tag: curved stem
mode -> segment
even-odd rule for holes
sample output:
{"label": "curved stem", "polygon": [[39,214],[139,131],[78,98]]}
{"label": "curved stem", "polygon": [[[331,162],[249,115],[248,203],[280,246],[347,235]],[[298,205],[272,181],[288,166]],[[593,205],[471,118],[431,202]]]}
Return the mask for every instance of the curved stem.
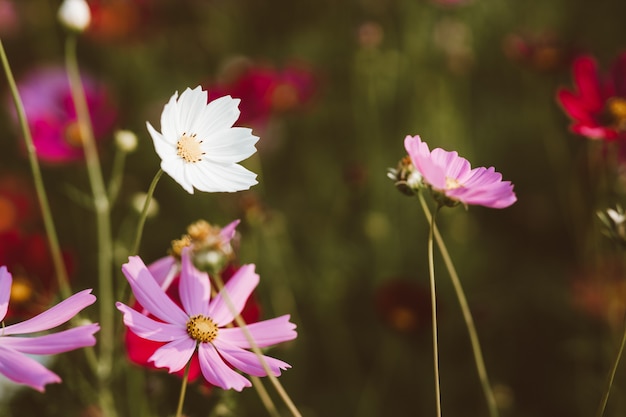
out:
{"label": "curved stem", "polygon": [[598,417],[602,417],[604,414],[614,379],[626,342],[626,327],[625,325],[621,341],[621,343],[608,378],[607,385],[605,391],[600,403],[596,416]]}
{"label": "curved stem", "polygon": [[[434,269],[433,233],[435,226],[435,221],[436,213],[430,218],[430,229],[428,241],[428,256],[429,268],[430,290],[431,295],[432,319],[433,349],[434,370],[435,388],[436,402],[437,416],[441,417],[441,397],[440,386],[439,363],[438,335],[436,295]],[[438,212],[440,206],[437,209]]]}
{"label": "curved stem", "polygon": [[[436,226],[434,228],[434,236],[437,243],[443,259],[452,281],[456,295],[460,305],[465,323],[469,334],[473,354],[479,377],[487,403],[490,417],[498,417],[499,413],[494,395],[488,377],[477,332],[462,285],[445,244]],[[418,196],[426,218],[431,222],[431,214],[421,192]]]}
{"label": "curved stem", "polygon": [[143,208],[138,221],[135,237],[134,243],[133,243],[131,255],[137,255],[141,241],[143,230],[147,215],[154,191],[159,180],[163,173],[163,169],[159,169],[159,171],[155,175],[149,187],[144,204]]}
{"label": "curved stem", "polygon": [[67,270],[62,255],[48,200],[31,133],[26,117],[24,107],[15,82],[2,42],[0,41],[0,58],[5,72],[23,136],[34,182],[36,192],[42,215],[55,272],[56,278],[63,298],[68,298],[71,294],[68,282],[68,277]]}
{"label": "curved stem", "polygon": [[224,289],[224,284],[220,274],[214,274],[214,278],[217,288],[227,305],[230,311],[234,316],[236,324],[241,328],[243,333],[251,347],[251,349],[257,356],[265,372],[279,395],[294,417],[303,417],[299,411],[276,376],[272,372],[263,356],[263,354],[249,331],[245,322],[241,316],[237,311],[228,293]]}
{"label": "curved stem", "polygon": [[[112,274],[112,242],[110,222],[110,205],[103,178],[88,107],[80,74],[76,52],[77,39],[75,35],[69,34],[66,41],[66,67],[70,88],[75,109],[84,151],[88,176],[94,200],[98,246],[98,264],[99,314],[100,332],[99,345],[100,349],[98,378],[102,392],[101,399],[112,397],[110,387],[110,377],[112,369],[115,337],[114,330],[114,294]],[[103,411],[107,417],[116,416],[115,408],[112,402],[101,400]]]}
{"label": "curved stem", "polygon": [[188,381],[188,376],[190,368],[190,365],[191,361],[187,361],[189,362],[186,364],[180,392],[179,400],[175,417],[180,417],[182,416],[182,412],[186,391],[186,389]]}

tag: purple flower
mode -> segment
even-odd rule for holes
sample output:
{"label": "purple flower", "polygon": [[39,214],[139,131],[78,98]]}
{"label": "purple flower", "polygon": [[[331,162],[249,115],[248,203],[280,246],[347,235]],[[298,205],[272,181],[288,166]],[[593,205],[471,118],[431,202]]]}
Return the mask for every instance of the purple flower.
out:
{"label": "purple flower", "polygon": [[[124,315],[124,323],[133,333],[145,339],[167,343],[156,350],[149,360],[157,367],[165,367],[172,373],[183,369],[197,351],[202,374],[209,383],[224,389],[234,389],[238,391],[250,386],[250,381],[233,369],[237,369],[254,376],[267,376],[266,372],[256,354],[248,350],[251,346],[243,330],[238,327],[226,328],[235,318],[228,306],[227,299],[231,301],[237,313],[241,312],[247,300],[260,280],[252,264],[242,266],[226,284],[224,290],[228,295],[228,299],[221,293],[212,299],[208,274],[195,269],[190,258],[190,247],[182,250],[181,272],[179,290],[182,308],[169,298],[139,257],[130,257],[129,262],[123,265],[122,269],[137,300],[147,312],[159,320],[155,320],[119,302],[115,305]],[[276,318],[247,325],[247,329],[259,348],[294,339],[297,335],[287,314]],[[282,370],[290,368],[289,364],[264,355],[264,360],[274,375],[279,376]]]}
{"label": "purple flower", "polygon": [[461,203],[465,205],[480,205],[492,208],[504,208],[513,204],[517,199],[513,189],[513,185],[508,181],[502,181],[502,175],[492,167],[488,168],[481,167],[472,169],[470,163],[455,152],[446,151],[440,148],[436,148],[431,152],[426,143],[421,141],[419,136],[406,136],[405,141],[405,147],[415,168],[422,177],[422,181],[434,192],[436,197],[443,197],[443,203],[449,205]]}
{"label": "purple flower", "polygon": [[[64,163],[83,160],[84,156],[82,141],[77,122],[77,118],[66,72],[62,67],[50,67],[36,70],[21,80],[18,87],[21,96],[37,155],[41,161],[48,163]],[[112,131],[115,121],[117,112],[111,101],[110,94],[104,86],[88,76],[82,75],[82,81],[93,127],[95,139],[100,140]],[[11,105],[13,117],[17,120],[16,112]]]}
{"label": "purple flower", "polygon": [[[80,326],[48,335],[20,337],[14,335],[21,335],[49,330],[68,321],[84,308],[94,303],[96,299],[89,289],[77,293],[46,311],[32,318],[22,322],[2,327],[0,331],[0,373],[14,382],[27,385],[43,393],[45,384],[62,382],[60,377],[35,360],[26,355],[47,355],[61,353],[83,347],[95,345],[96,341],[93,334],[99,330],[99,324],[92,324]],[[4,320],[7,313],[12,283],[12,276],[3,265],[0,269],[0,321]]]}

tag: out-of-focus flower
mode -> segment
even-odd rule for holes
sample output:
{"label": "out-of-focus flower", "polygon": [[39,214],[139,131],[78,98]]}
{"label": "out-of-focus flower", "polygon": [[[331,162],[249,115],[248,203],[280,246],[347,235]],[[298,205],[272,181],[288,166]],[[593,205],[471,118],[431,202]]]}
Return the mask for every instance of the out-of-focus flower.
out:
{"label": "out-of-focus flower", "polygon": [[431,152],[426,143],[421,141],[419,136],[406,136],[405,141],[405,148],[408,153],[415,168],[423,176],[423,181],[433,192],[435,197],[441,204],[454,206],[459,203],[466,205],[480,205],[492,208],[506,208],[513,204],[517,199],[513,189],[513,185],[508,181],[502,181],[502,175],[492,167],[488,168],[481,167],[472,169],[470,163],[455,152],[446,151],[440,148],[436,148]]}
{"label": "out-of-focus flower", "polygon": [[626,248],[626,215],[623,208],[618,204],[615,210],[610,208],[605,211],[598,211],[597,214],[604,226],[603,233],[607,235],[611,240]]}
{"label": "out-of-focus flower", "polygon": [[[27,355],[48,355],[61,353],[80,348],[95,345],[96,341],[94,335],[99,329],[99,324],[92,324],[84,325],[52,334],[31,337],[26,335],[52,329],[67,322],[86,307],[94,303],[96,299],[90,289],[79,292],[44,312],[28,320],[2,327],[0,334],[0,373],[16,383],[27,385],[43,393],[46,384],[62,382],[60,377]],[[12,283],[12,276],[4,265],[0,269],[0,321],[5,319],[8,309]]]}
{"label": "out-of-focus flower", "polygon": [[67,29],[78,32],[83,32],[89,25],[91,18],[89,6],[85,0],[64,0],[58,11],[58,18],[62,25],[64,25]]}
{"label": "out-of-focus flower", "polygon": [[599,76],[596,60],[590,56],[582,56],[576,59],[573,64],[573,73],[575,85],[575,92],[562,88],[557,93],[557,98],[567,115],[572,119],[571,130],[575,133],[594,139],[613,140],[619,138],[626,138],[626,52],[621,54],[613,64],[610,73],[604,77]]}
{"label": "out-of-focus flower", "polygon": [[[37,234],[27,235],[16,230],[11,230],[0,234],[0,265],[6,265],[13,272],[13,285],[11,291],[11,306],[7,314],[8,318],[17,317],[21,318],[42,312],[54,299],[57,287],[54,265],[44,236]],[[72,270],[72,261],[68,253],[63,253],[64,261],[68,269]]]}
{"label": "out-of-focus flower", "polygon": [[431,315],[430,298],[429,290],[418,285],[409,280],[399,279],[394,279],[386,282],[376,290],[375,299],[375,305],[378,313],[386,324],[394,330],[404,333],[413,333],[424,330],[430,326]]}
{"label": "out-of-focus flower", "polygon": [[4,173],[0,175],[0,234],[15,229],[26,230],[30,229],[38,218],[37,202],[31,182],[20,176],[12,173]]}
{"label": "out-of-focus flower", "polygon": [[[148,195],[142,192],[138,192],[133,195],[130,202],[132,207],[137,213],[141,213],[145,204]],[[151,198],[146,215],[148,219],[155,217],[158,213],[159,209],[159,205],[157,201],[153,198]]]}
{"label": "out-of-focus flower", "polygon": [[6,36],[14,33],[18,29],[19,25],[18,13],[13,0],[0,0],[0,36]]}
{"label": "out-of-focus flower", "polygon": [[[50,67],[37,70],[25,76],[18,85],[37,155],[41,161],[49,163],[65,163],[84,159],[84,152],[75,109],[72,98],[66,71],[61,67]],[[111,133],[117,114],[109,92],[105,86],[90,77],[83,75],[82,79],[96,140],[100,140]],[[16,122],[17,117],[14,109],[11,104],[11,110]]]}
{"label": "out-of-focus flower", "polygon": [[448,67],[452,71],[459,74],[465,73],[473,65],[474,57],[472,46],[472,31],[470,27],[460,19],[446,17],[439,20],[434,28],[433,39],[435,45],[442,51],[446,58]]}
{"label": "out-of-focus flower", "polygon": [[263,136],[270,119],[274,115],[302,108],[312,100],[318,84],[312,71],[307,65],[300,63],[293,63],[280,70],[264,65],[258,65],[245,58],[238,57],[229,61],[222,70],[217,82],[209,85],[209,100],[225,95],[241,99],[241,116],[239,122],[259,130]]}
{"label": "out-of-focus flower", "polygon": [[508,35],[504,38],[503,45],[504,52],[508,58],[529,68],[542,72],[547,72],[560,70],[570,65],[573,59],[575,52],[574,48],[570,45],[566,44],[563,40],[553,33],[547,32],[537,34],[513,33]]}
{"label": "out-of-focus flower", "polygon": [[[139,257],[131,257],[122,269],[137,300],[145,310],[156,317],[159,321],[149,318],[137,311],[119,302],[115,305],[124,315],[124,323],[132,332],[145,339],[167,343],[156,351],[150,359],[156,366],[168,368],[169,372],[177,372],[184,368],[197,350],[201,373],[208,382],[224,389],[234,389],[238,391],[251,385],[248,379],[235,371],[233,367],[254,376],[267,376],[266,372],[255,353],[246,350],[252,347],[240,327],[225,328],[235,319],[225,298],[229,298],[239,315],[248,298],[259,282],[259,277],[254,271],[254,265],[243,265],[229,281],[222,292],[212,299],[208,274],[198,271],[193,265],[189,255],[190,247],[183,251],[179,291],[182,308],[172,301],[162,289]],[[284,315],[277,318],[246,325],[257,347],[264,347],[294,339],[297,335],[294,324],[289,321],[289,315]],[[287,363],[267,356],[262,356],[275,377],[280,375],[281,371],[290,367]]]}
{"label": "out-of-focus flower", "polygon": [[131,153],[136,150],[138,141],[136,136],[133,131],[127,130],[117,130],[114,135],[116,144],[119,149],[126,153]]}
{"label": "out-of-focus flower", "polygon": [[365,22],[359,26],[357,34],[358,45],[365,49],[374,49],[378,48],[381,44],[384,38],[384,30],[378,22]]}
{"label": "out-of-focus flower", "polygon": [[141,35],[141,33],[152,26],[149,24],[153,14],[152,9],[154,6],[154,2],[147,0],[90,0],[90,5],[92,17],[91,23],[87,31],[87,35],[94,39],[107,42],[128,41]]}
{"label": "out-of-focus flower", "polygon": [[238,105],[240,101],[229,96],[220,97],[207,104],[207,93],[199,86],[192,90],[188,88],[178,97],[177,91],[165,106],[161,116],[161,133],[157,132],[150,123],[146,123],[153,140],[156,151],[161,158],[161,168],[182,186],[187,191],[193,195],[194,189],[209,192],[234,192],[248,189],[257,183],[255,174],[237,163],[256,153],[255,143],[260,139],[251,133],[251,129],[233,126],[239,115]]}

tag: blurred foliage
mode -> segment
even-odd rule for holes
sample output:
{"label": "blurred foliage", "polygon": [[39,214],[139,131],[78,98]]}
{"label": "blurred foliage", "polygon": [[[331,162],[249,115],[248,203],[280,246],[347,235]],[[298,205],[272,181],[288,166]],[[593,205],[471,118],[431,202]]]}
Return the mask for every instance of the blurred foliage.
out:
{"label": "blurred foliage", "polygon": [[[576,280],[603,281],[605,265],[621,255],[600,232],[595,211],[624,202],[624,191],[605,155],[613,149],[568,133],[569,122],[553,98],[558,86],[571,86],[570,59],[581,51],[595,55],[605,69],[624,46],[623,25],[626,3],[615,0],[527,2],[480,0],[447,6],[424,0],[295,1],[187,0],[141,2],[140,16],[122,36],[105,38],[87,34],[79,40],[81,68],[107,82],[119,108],[119,127],[136,131],[140,148],[128,158],[122,194],[114,213],[114,233],[122,241],[131,241],[136,215],[128,208],[131,195],[146,190],[160,163],[145,128],[146,119],[156,126],[163,105],[175,90],[215,83],[226,62],[237,55],[279,67],[294,60],[307,62],[319,79],[314,101],[301,111],[273,116],[259,143],[260,152],[243,164],[259,174],[259,185],[242,194],[188,194],[165,175],[155,191],[160,213],[147,223],[140,255],[148,262],[164,255],[170,241],[180,236],[188,224],[200,218],[220,225],[242,217],[239,262],[256,264],[262,280],[257,291],[267,317],[289,313],[298,325],[299,338],[270,352],[293,365],[280,379],[304,416],[400,416],[433,415],[435,410],[428,308],[418,310],[417,325],[408,330],[391,327],[378,300],[384,284],[405,279],[427,292],[426,222],[416,199],[404,197],[384,174],[405,155],[402,142],[406,134],[418,134],[431,146],[457,151],[476,165],[494,166],[515,184],[519,201],[509,209],[459,208],[443,211],[438,222],[463,281],[478,328],[489,373],[505,417],[590,416],[596,409],[623,326],[577,307],[574,288]],[[448,415],[485,416],[486,410],[461,313],[442,263],[435,259],[441,313],[439,330],[443,410]],[[75,289],[95,286],[95,242],[92,213],[72,201],[68,186],[89,190],[83,165],[43,167],[62,243],[76,255]],[[2,38],[17,77],[35,67],[63,61],[64,34],[56,22],[57,0],[15,0],[18,26]],[[45,395],[23,389],[5,405],[4,416],[90,416],[86,397],[95,402],[97,391],[78,396],[70,387],[87,387],[89,376],[80,371],[81,352],[59,356],[56,368],[65,383],[48,387]],[[125,416],[167,416],[174,412],[180,381],[164,372],[134,370],[131,380],[118,377],[117,397]],[[188,416],[257,416],[265,413],[253,388],[238,394],[195,385],[190,388],[185,408]],[[3,170],[30,174],[18,144],[20,138],[6,111],[0,112],[0,162]],[[606,416],[624,415],[626,382],[623,365],[618,373]],[[111,170],[113,142],[100,148],[105,171]],[[510,36],[518,36],[533,47],[530,53],[516,50]],[[557,40],[543,56],[544,35]],[[128,366],[120,350],[119,369]]]}

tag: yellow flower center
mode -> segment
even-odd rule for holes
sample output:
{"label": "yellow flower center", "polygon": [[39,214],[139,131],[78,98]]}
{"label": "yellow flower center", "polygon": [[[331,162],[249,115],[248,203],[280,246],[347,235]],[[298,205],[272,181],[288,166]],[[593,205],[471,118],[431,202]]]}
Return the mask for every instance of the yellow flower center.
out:
{"label": "yellow flower center", "polygon": [[450,190],[459,188],[463,186],[457,179],[446,177],[446,189]]}
{"label": "yellow flower center", "polygon": [[203,342],[207,343],[213,341],[217,337],[218,333],[218,328],[214,321],[211,318],[200,315],[196,315],[189,319],[186,325],[186,330],[190,337],[199,342]]}
{"label": "yellow flower center", "polygon": [[626,99],[619,97],[611,97],[607,102],[607,109],[612,119],[614,127],[619,130],[626,130]]}
{"label": "yellow flower center", "polygon": [[64,136],[66,142],[70,145],[74,147],[82,147],[84,142],[83,143],[83,138],[80,130],[80,126],[78,122],[75,121],[70,123],[65,127]]}
{"label": "yellow flower center", "polygon": [[177,155],[181,157],[185,162],[189,163],[193,163],[201,161],[202,157],[205,153],[200,146],[202,141],[197,139],[195,134],[188,135],[184,132],[182,136],[177,143]]}
{"label": "yellow flower center", "polygon": [[32,298],[33,294],[33,290],[32,286],[28,281],[28,280],[20,276],[15,276],[11,288],[10,299],[13,304],[20,304],[24,303],[28,301]]}

